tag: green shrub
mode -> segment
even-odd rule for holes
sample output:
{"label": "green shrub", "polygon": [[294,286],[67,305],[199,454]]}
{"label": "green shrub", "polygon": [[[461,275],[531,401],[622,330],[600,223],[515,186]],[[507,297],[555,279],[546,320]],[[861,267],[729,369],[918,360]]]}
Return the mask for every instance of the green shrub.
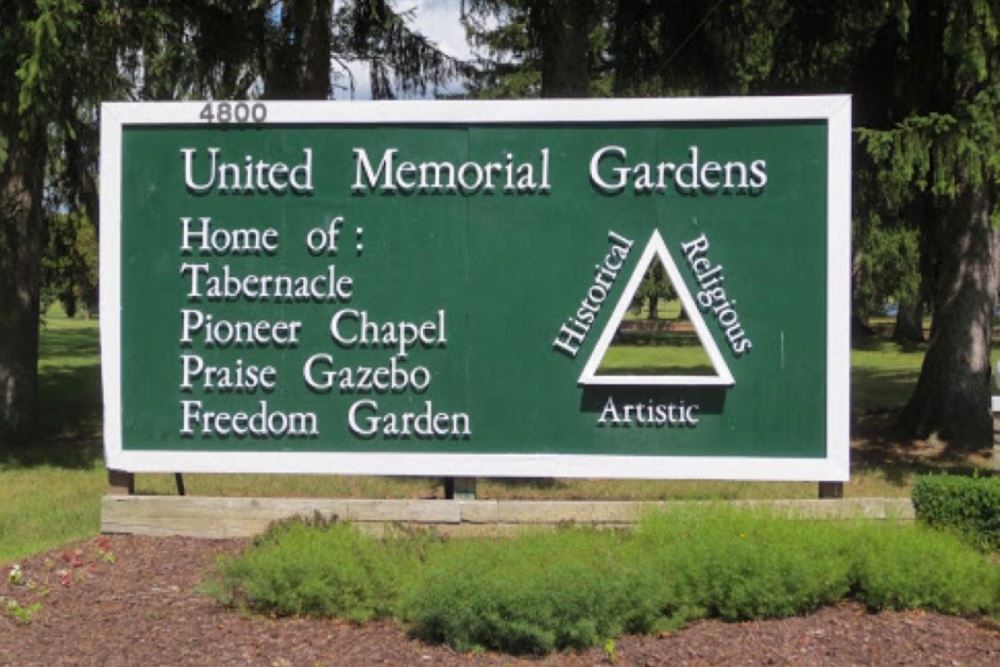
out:
{"label": "green shrub", "polygon": [[645,561],[643,569],[656,574],[663,613],[677,623],[703,616],[716,616],[728,620],[782,617],[804,613],[840,599],[846,595],[851,585],[851,560],[847,545],[843,544],[838,525],[813,521],[793,521],[777,519],[764,512],[711,507],[650,517],[639,526],[636,538],[638,559]]}
{"label": "green shrub", "polygon": [[918,518],[933,526],[952,528],[959,531],[980,548],[986,550],[1000,550],[1000,477],[987,477],[979,478],[943,475],[918,477],[912,491],[912,497]]}
{"label": "green shrub", "polygon": [[856,524],[853,529],[857,555],[855,597],[874,610],[920,608],[951,614],[995,613],[1000,610],[1000,570],[981,555],[950,534],[932,530],[920,525],[869,524]]}
{"label": "green shrub", "polygon": [[391,615],[402,583],[418,566],[420,542],[412,538],[392,537],[382,541],[362,534],[347,524],[333,524],[319,527],[302,521],[292,521],[275,526],[251,548],[238,556],[221,562],[208,590],[224,605],[241,606],[278,615],[307,615],[336,616],[358,622]]}
{"label": "green shrub", "polygon": [[543,654],[558,649],[591,647],[625,632],[645,632],[659,616],[649,587],[641,585],[639,573],[621,558],[626,534],[570,529],[500,541],[457,541],[446,544],[430,558],[425,570],[407,592],[401,608],[403,617],[413,624],[416,634],[429,641],[446,642],[460,651],[480,647],[511,652]]}

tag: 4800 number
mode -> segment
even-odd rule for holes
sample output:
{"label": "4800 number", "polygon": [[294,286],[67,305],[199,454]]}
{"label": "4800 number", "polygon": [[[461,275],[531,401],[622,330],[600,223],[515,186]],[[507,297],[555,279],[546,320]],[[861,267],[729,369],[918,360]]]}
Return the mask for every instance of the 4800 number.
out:
{"label": "4800 number", "polygon": [[247,103],[211,102],[205,104],[198,117],[209,123],[245,123],[249,122],[260,123],[265,121],[267,116],[267,106],[262,103]]}

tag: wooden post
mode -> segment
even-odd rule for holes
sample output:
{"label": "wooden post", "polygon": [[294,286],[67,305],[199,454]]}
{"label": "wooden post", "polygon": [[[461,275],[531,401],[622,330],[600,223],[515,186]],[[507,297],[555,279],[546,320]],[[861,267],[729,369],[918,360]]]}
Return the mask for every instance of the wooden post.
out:
{"label": "wooden post", "polygon": [[121,470],[108,469],[109,495],[134,495],[135,491],[134,474],[130,472],[120,471]]}
{"label": "wooden post", "polygon": [[177,492],[179,496],[185,496],[186,494],[185,486],[183,477],[182,473],[175,473],[175,481]]}
{"label": "wooden post", "polygon": [[844,486],[843,482],[823,482],[819,482],[818,495],[819,499],[840,499],[844,497]]}
{"label": "wooden post", "polygon": [[445,485],[445,498],[451,500],[474,500],[476,497],[476,478],[472,477],[448,477],[444,479]]}

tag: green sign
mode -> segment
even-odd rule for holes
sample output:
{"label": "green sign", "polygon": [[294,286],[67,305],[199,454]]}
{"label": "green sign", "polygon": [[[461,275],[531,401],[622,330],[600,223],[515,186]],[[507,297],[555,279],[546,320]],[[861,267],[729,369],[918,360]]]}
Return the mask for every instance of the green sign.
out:
{"label": "green sign", "polygon": [[844,480],[848,474],[850,99],[839,97],[502,102],[105,104],[102,111],[101,284],[107,466],[128,471],[301,472],[440,475]]}

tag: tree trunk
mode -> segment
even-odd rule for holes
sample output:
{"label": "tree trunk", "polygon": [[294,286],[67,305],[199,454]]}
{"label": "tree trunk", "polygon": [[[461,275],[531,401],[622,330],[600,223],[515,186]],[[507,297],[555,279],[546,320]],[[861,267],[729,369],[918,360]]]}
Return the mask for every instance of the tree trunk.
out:
{"label": "tree trunk", "polygon": [[301,28],[301,48],[304,53],[301,77],[301,90],[303,99],[326,100],[330,98],[331,88],[331,21],[332,2],[327,1],[307,2],[308,14],[303,17]]}
{"label": "tree trunk", "polygon": [[596,12],[592,0],[554,0],[546,3],[533,3],[533,21],[537,27],[542,48],[541,67],[542,88],[540,96],[548,98],[590,97],[590,32]]}
{"label": "tree trunk", "polygon": [[325,100],[330,98],[332,3],[327,1],[293,0],[282,4],[280,44],[276,48],[271,61],[264,70],[265,97],[275,99],[314,99]]}
{"label": "tree trunk", "polygon": [[39,309],[41,273],[42,231],[41,205],[45,150],[44,131],[36,130],[28,140],[19,137],[17,123],[7,122],[4,134],[9,140],[8,157],[0,173],[0,432],[17,434],[26,431],[37,410]]}
{"label": "tree trunk", "polygon": [[893,340],[902,345],[912,345],[924,342],[923,328],[924,306],[922,299],[918,296],[913,298],[900,300],[893,335]]}
{"label": "tree trunk", "polygon": [[997,297],[998,279],[993,258],[1000,248],[1000,242],[989,221],[989,203],[988,185],[977,188],[964,187],[950,210],[945,231],[950,241],[943,250],[936,294],[935,324],[916,389],[902,415],[902,424],[919,438],[937,432],[957,447],[974,448],[989,446],[992,442],[992,420],[990,410],[990,360],[992,317]]}
{"label": "tree trunk", "polygon": [[648,298],[648,309],[647,320],[658,320],[658,303],[659,297],[656,295],[650,295]]}

